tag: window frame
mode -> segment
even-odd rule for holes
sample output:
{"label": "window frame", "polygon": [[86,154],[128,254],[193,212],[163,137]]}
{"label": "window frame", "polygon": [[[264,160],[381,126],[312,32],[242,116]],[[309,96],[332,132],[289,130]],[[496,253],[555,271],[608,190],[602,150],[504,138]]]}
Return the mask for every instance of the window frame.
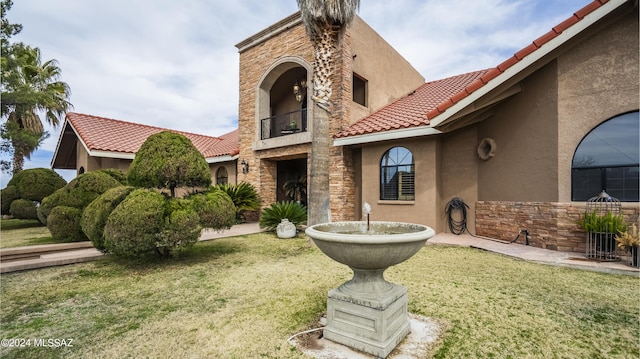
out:
{"label": "window frame", "polygon": [[[391,201],[395,202],[406,201],[410,202],[415,201],[415,161],[413,152],[407,148],[402,146],[394,146],[385,151],[380,160],[379,197],[379,201]],[[394,150],[398,151],[403,150],[407,152],[400,159],[398,153],[393,153]],[[410,164],[404,160],[410,157]],[[394,164],[389,164],[390,160]],[[397,158],[391,158],[392,155]]]}
{"label": "window frame", "polygon": [[[220,166],[216,171],[216,185],[223,184],[227,184],[229,179],[228,172],[227,168],[224,166]],[[224,170],[224,175],[221,174],[222,170]],[[222,179],[223,181],[220,180]]]}
{"label": "window frame", "polygon": [[[571,164],[571,200],[577,202],[583,202],[596,195],[603,190],[622,202],[639,202],[639,186],[640,158],[635,159],[637,163],[633,163],[632,154],[621,151],[617,143],[623,143],[623,140],[602,139],[601,135],[605,130],[603,126],[624,126],[623,122],[619,124],[612,122],[628,120],[633,121],[633,115],[640,122],[639,111],[632,111],[615,116],[600,123],[591,129],[581,140],[575,148]],[[593,163],[589,163],[589,157],[584,157],[594,145],[595,138],[599,140],[629,159],[629,163],[624,163],[619,160],[612,162],[600,159],[592,159]],[[626,134],[633,133],[638,133],[638,131],[617,131],[616,135],[621,132]],[[583,158],[583,163],[578,163]]]}
{"label": "window frame", "polygon": [[[352,74],[352,101],[364,107],[368,107],[368,80],[354,72]],[[357,87],[356,84],[360,84]]]}

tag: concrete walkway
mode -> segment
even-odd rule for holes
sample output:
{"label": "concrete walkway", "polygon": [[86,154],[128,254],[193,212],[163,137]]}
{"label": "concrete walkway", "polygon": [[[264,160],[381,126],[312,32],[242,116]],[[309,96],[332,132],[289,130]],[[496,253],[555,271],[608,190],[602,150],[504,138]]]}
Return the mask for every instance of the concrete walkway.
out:
{"label": "concrete walkway", "polygon": [[[640,269],[629,266],[622,262],[599,262],[588,260],[583,253],[561,252],[517,244],[511,244],[501,241],[481,238],[468,235],[455,235],[447,233],[440,233],[428,240],[427,245],[444,245],[463,246],[481,249],[520,259],[553,265],[565,266],[588,270],[640,276]],[[4,273],[90,261],[103,257],[104,254],[92,247],[90,242],[57,244],[23,247],[0,249],[0,273]],[[257,233],[261,230],[256,222],[235,225],[229,230],[222,231],[204,230],[201,236],[200,241]]]}

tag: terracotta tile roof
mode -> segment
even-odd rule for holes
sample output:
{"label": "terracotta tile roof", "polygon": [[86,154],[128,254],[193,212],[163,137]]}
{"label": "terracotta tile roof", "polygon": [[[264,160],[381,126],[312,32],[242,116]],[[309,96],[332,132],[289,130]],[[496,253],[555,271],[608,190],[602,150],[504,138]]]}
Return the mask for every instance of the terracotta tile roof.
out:
{"label": "terracotta tile roof", "polygon": [[543,35],[539,37],[494,68],[448,78],[443,80],[428,82],[416,90],[413,94],[392,103],[343,130],[334,137],[338,138],[380,132],[396,129],[430,125],[429,120],[434,118],[443,113],[450,107],[473,93],[537,50],[591,13],[611,0],[594,0]]}
{"label": "terracotta tile roof", "polygon": [[[135,154],[148,136],[167,130],[162,128],[101,117],[70,112],[66,114],[66,119],[72,126],[89,151],[100,151]],[[173,130],[168,130],[186,136],[202,154],[205,158],[209,158],[227,155],[235,156],[239,151],[237,130],[219,137],[208,136]]]}
{"label": "terracotta tile roof", "polygon": [[426,114],[440,106],[447,103],[448,99],[464,90],[468,85],[488,72],[490,70],[482,70],[426,83],[408,95],[395,101],[361,120],[337,134],[336,138],[352,136],[397,129],[429,125],[429,121]]}

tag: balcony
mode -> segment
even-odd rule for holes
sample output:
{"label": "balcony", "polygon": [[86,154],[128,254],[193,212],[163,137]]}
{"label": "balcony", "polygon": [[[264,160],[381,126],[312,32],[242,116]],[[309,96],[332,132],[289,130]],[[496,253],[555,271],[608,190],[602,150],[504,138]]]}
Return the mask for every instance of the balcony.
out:
{"label": "balcony", "polygon": [[261,140],[279,137],[303,132],[307,132],[307,108],[303,109],[265,118],[260,120],[261,122],[260,126],[261,130]]}

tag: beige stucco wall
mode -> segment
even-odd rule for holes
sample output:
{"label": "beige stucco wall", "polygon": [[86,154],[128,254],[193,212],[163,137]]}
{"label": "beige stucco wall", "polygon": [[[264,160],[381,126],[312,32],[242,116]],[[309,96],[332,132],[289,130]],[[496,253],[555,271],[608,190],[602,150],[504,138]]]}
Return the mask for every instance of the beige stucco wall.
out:
{"label": "beige stucco wall", "polygon": [[[444,214],[446,205],[452,198],[457,197],[463,200],[470,207],[467,211],[467,226],[473,234],[475,226],[475,204],[478,198],[478,165],[481,160],[476,156],[477,134],[477,126],[472,126],[442,135],[439,139],[441,143],[438,154],[439,164],[438,169],[439,197],[437,205],[437,210],[440,214]],[[446,217],[439,216],[439,228],[449,233]],[[461,219],[461,212],[454,213],[455,219]]]}
{"label": "beige stucco wall", "polygon": [[558,132],[557,121],[557,88],[556,65],[553,61],[522,81],[522,91],[495,107],[491,117],[478,125],[478,134],[475,145],[477,146],[483,138],[491,138],[495,140],[497,151],[495,157],[488,160],[478,162],[478,200],[523,201],[557,201]]}
{"label": "beige stucco wall", "polygon": [[[362,201],[370,204],[372,209],[370,219],[375,220],[408,222],[428,225],[438,232],[444,230],[439,220],[442,213],[437,207],[437,187],[436,166],[437,138],[417,139],[385,142],[371,145],[362,150]],[[401,146],[410,150],[414,156],[415,172],[415,201],[380,201],[380,164],[382,157],[386,151],[395,146]],[[361,203],[358,208],[363,208]]]}
{"label": "beige stucco wall", "polygon": [[236,166],[237,161],[233,161],[231,162],[217,163],[209,164],[212,181],[212,185],[216,185],[216,174],[219,168],[224,167],[226,168],[228,177],[228,183],[232,184],[236,184],[237,178],[236,172],[237,164]]}
{"label": "beige stucco wall", "polygon": [[350,28],[351,41],[352,71],[366,79],[368,83],[368,99],[367,108],[354,102],[352,106],[350,124],[386,105],[391,102],[406,95],[426,82],[424,77],[385,40],[360,18],[356,17]]}
{"label": "beige stucco wall", "polygon": [[558,58],[558,114],[559,118],[558,130],[562,137],[558,149],[558,201],[567,202],[571,200],[571,164],[574,153],[581,140],[596,126],[606,120],[624,113],[638,110],[640,106],[639,75],[639,66],[638,9],[636,8],[622,18],[613,20],[611,25],[568,51]]}

